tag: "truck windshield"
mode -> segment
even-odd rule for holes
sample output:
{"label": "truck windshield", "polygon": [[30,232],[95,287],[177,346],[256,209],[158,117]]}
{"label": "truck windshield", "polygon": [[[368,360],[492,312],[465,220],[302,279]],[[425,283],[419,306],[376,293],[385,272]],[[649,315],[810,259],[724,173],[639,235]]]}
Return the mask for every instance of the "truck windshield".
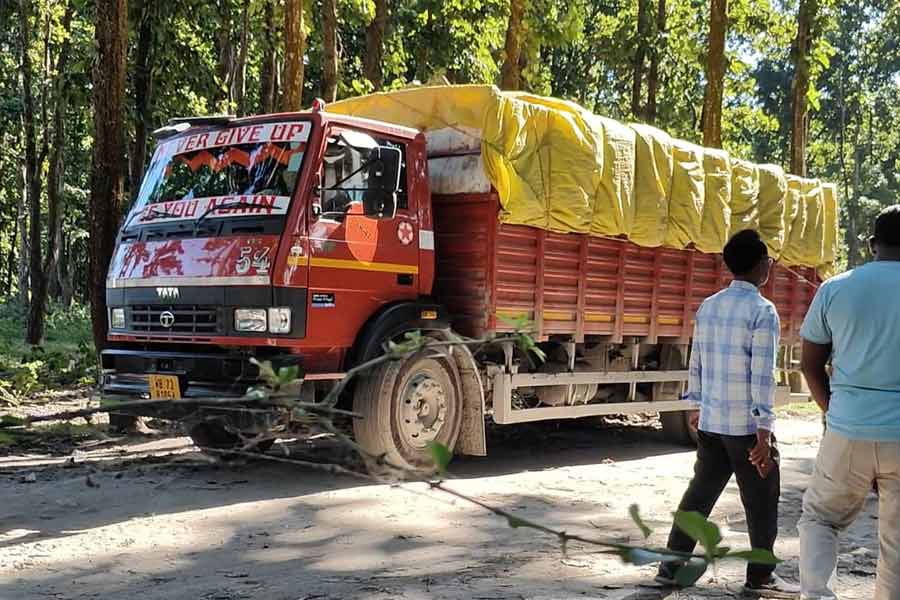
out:
{"label": "truck windshield", "polygon": [[241,217],[282,216],[286,214],[300,173],[310,131],[309,122],[295,121],[213,129],[183,135],[166,141],[157,148],[145,177],[138,197],[125,223],[129,227],[197,219],[206,213],[208,220]]}

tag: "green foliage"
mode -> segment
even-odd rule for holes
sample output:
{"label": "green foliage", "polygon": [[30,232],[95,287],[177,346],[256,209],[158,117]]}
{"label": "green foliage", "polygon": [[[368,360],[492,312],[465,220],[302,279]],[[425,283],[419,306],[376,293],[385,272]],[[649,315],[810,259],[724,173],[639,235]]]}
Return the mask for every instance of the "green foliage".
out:
{"label": "green foliage", "polygon": [[648,538],[652,534],[652,530],[647,526],[641,517],[639,511],[639,506],[636,504],[632,504],[629,508],[629,514],[632,519],[641,531],[644,537],[644,538]]}
{"label": "green foliage", "polygon": [[17,302],[0,303],[0,400],[21,399],[48,388],[61,385],[91,383],[95,380],[96,356],[91,339],[89,314],[86,307],[76,305],[70,308],[52,305],[48,311],[46,339],[43,346],[29,347],[22,342],[24,325],[24,310]]}
{"label": "green foliage", "polygon": [[447,467],[452,459],[452,452],[444,445],[434,441],[430,441],[427,445],[433,460],[439,476],[442,477],[445,475]]}
{"label": "green foliage", "polygon": [[700,514],[696,512],[677,511],[674,516],[676,526],[690,537],[698,542],[704,549],[708,560],[716,559],[718,546],[722,539],[718,527]]}

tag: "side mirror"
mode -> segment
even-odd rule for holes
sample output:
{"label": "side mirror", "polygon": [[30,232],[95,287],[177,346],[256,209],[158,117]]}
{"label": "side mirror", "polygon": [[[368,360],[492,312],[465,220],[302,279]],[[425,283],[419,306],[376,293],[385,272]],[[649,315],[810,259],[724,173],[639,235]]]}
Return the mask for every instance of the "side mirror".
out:
{"label": "side mirror", "polygon": [[396,216],[397,204],[396,194],[400,188],[400,178],[402,155],[400,149],[388,146],[377,146],[370,151],[369,158],[367,189],[363,195],[364,215],[374,218],[392,219]]}

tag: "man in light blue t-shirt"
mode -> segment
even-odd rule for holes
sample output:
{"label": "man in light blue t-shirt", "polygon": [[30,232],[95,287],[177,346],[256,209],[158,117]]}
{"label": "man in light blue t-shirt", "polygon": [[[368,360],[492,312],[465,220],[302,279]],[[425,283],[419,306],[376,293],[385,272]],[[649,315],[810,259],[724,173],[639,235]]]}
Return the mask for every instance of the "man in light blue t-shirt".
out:
{"label": "man in light blue t-shirt", "polygon": [[[879,511],[880,554],[877,571],[875,600],[900,600],[900,204],[883,210],[876,219],[871,245],[875,261],[826,281],[819,289],[802,326],[802,369],[814,399],[826,414],[827,428],[820,448],[812,478],[803,499],[803,515],[799,524],[801,539],[801,587],[803,600],[820,600],[837,598],[828,586],[836,565],[839,532],[848,527],[859,513],[874,482],[880,494]],[[825,368],[830,357],[833,370],[830,378]]]}

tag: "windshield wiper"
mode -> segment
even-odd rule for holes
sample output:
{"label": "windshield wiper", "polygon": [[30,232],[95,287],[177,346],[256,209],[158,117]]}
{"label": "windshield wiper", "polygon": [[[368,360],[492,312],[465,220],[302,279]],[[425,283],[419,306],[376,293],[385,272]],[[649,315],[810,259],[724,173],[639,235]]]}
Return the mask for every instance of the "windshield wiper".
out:
{"label": "windshield wiper", "polygon": [[246,208],[257,209],[261,208],[261,205],[240,200],[238,201],[232,201],[210,206],[199,216],[195,220],[193,226],[195,237],[200,226],[209,215],[220,210],[239,208]]}
{"label": "windshield wiper", "polygon": [[139,215],[145,215],[149,214],[157,218],[179,218],[183,216],[176,214],[151,206],[145,209],[135,212],[127,221],[123,227],[123,231],[126,231],[133,220]]}

